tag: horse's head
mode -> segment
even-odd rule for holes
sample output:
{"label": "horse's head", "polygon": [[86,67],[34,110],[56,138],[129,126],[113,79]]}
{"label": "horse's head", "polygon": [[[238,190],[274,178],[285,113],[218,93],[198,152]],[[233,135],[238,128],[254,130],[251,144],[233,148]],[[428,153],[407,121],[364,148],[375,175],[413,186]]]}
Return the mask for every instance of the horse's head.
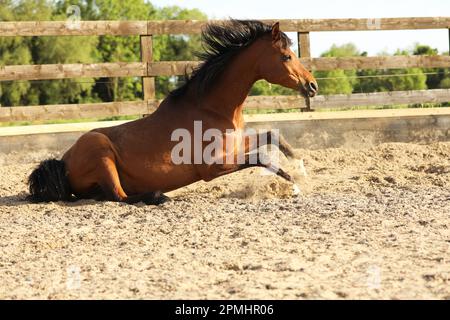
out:
{"label": "horse's head", "polygon": [[260,77],[271,83],[280,85],[300,92],[302,96],[307,96],[311,97],[315,96],[318,90],[318,86],[316,81],[312,74],[302,65],[296,55],[290,48],[291,42],[284,33],[280,31],[279,24],[277,21],[272,27],[271,35],[264,38],[264,42],[265,48],[261,52],[259,64],[259,69]]}

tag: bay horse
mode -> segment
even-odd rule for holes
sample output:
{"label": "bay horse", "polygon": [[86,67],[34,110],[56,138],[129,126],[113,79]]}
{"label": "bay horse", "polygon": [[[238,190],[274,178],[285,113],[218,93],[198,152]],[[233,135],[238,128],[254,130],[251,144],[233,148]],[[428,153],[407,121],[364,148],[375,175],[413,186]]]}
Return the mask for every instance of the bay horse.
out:
{"label": "bay horse", "polygon": [[318,85],[311,73],[303,66],[290,47],[292,43],[286,34],[280,31],[279,22],[271,26],[258,21],[233,19],[226,22],[207,24],[202,31],[202,39],[205,52],[198,55],[204,62],[195,69],[185,84],[170,93],[155,112],[146,117],[117,126],[95,129],[82,135],[60,160],[54,159],[45,160],[30,174],[28,182],[31,200],[36,202],[59,201],[72,201],[78,199],[92,199],[123,202],[131,204],[139,202],[156,205],[170,200],[164,193],[190,184],[200,180],[206,181],[250,167],[265,167],[288,181],[294,181],[286,172],[270,163],[265,164],[258,160],[255,164],[248,161],[248,153],[257,151],[262,144],[277,144],[280,151],[290,158],[295,158],[293,150],[283,137],[270,130],[257,136],[256,143],[251,143],[248,136],[240,137],[233,152],[242,151],[246,154],[245,163],[226,163],[174,164],[171,158],[171,150],[177,142],[171,141],[171,133],[178,128],[185,128],[192,134],[194,121],[201,121],[204,129],[214,128],[225,134],[227,129],[240,130],[244,129],[243,104],[253,84],[260,79],[298,91],[305,98],[313,97],[317,93]]}

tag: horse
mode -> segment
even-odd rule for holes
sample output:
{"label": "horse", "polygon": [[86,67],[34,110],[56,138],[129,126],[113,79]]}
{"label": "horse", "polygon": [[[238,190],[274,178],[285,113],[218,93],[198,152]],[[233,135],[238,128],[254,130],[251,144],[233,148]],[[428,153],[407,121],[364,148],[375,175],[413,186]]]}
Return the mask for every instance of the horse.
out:
{"label": "horse", "polygon": [[[31,200],[35,202],[72,201],[83,199],[123,202],[130,204],[141,202],[151,205],[158,205],[171,199],[163,194],[201,180],[207,181],[251,167],[264,167],[293,183],[291,176],[271,163],[260,162],[259,146],[274,144],[289,158],[297,158],[292,148],[283,137],[273,130],[252,135],[226,135],[227,130],[243,131],[244,127],[243,104],[254,83],[260,79],[298,91],[306,100],[318,93],[318,86],[314,77],[300,62],[290,47],[292,43],[288,36],[280,30],[279,22],[270,25],[254,20],[229,20],[224,22],[207,24],[202,30],[203,53],[197,54],[203,61],[179,88],[172,91],[153,113],[140,119],[116,126],[94,129],[82,135],[61,158],[44,160],[29,176],[28,184]],[[223,139],[235,139],[234,156],[241,151],[245,156],[243,162],[189,163],[175,164],[170,153],[177,142],[171,140],[171,134],[178,128],[183,128],[193,135],[195,121],[201,121],[204,130],[214,128],[223,134]],[[249,161],[252,152],[258,155],[257,161]],[[221,157],[227,156],[224,152]]]}

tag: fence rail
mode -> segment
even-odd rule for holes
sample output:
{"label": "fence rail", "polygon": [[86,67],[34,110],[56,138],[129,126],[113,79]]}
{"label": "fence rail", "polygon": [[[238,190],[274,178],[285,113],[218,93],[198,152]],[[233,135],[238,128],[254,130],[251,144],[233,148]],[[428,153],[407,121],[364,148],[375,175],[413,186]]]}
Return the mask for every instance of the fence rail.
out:
{"label": "fence rail", "polygon": [[[184,75],[200,63],[196,61],[153,61],[153,36],[165,34],[198,34],[206,21],[176,20],[167,21],[82,21],[78,22],[52,21],[0,22],[0,37],[21,36],[97,36],[104,35],[127,36],[140,36],[141,62],[121,62],[78,64],[14,65],[0,66],[0,81],[17,81],[80,78],[121,77],[143,77],[143,101],[64,105],[15,107],[0,107],[0,122],[86,118],[92,118],[149,113],[156,109],[159,103],[155,98],[154,76],[165,76]],[[310,52],[310,32],[337,31],[361,31],[427,29],[450,29],[450,17],[418,17],[414,18],[347,19],[261,20],[268,23],[280,21],[282,30],[289,32],[297,32],[299,43],[299,53],[302,63],[310,70],[326,71],[338,69],[348,70],[353,69],[391,69],[416,67],[423,68],[450,68],[450,56],[396,56],[325,58],[312,58]],[[319,96],[311,100],[314,109],[358,106],[442,102],[450,102],[450,89],[390,92],[363,94]],[[304,100],[296,96],[268,97],[250,97],[245,104],[248,109],[278,109],[305,108]]]}
{"label": "fence rail", "polygon": [[[150,63],[136,62],[98,63],[88,64],[60,64],[38,65],[26,65],[8,66],[0,67],[0,81],[27,80],[38,80],[97,77],[146,77],[184,75],[200,64],[196,61],[164,61],[162,62],[148,62]],[[416,67],[421,68],[447,68],[450,64],[450,56],[388,56],[384,57],[358,57],[336,58],[303,58],[299,60],[310,70],[327,71],[338,69],[347,70],[357,69],[361,70],[368,69],[387,69],[410,68]]]}
{"label": "fence rail", "polygon": [[[106,117],[146,114],[153,113],[161,102],[157,100],[148,100],[147,102],[143,101],[118,102],[106,103],[60,105],[31,106],[23,107],[4,107],[0,108],[0,122],[40,121],[57,120],[108,118]],[[343,94],[337,95],[319,96],[314,99],[314,108],[318,109],[384,105],[401,104],[436,103],[447,102],[450,96],[450,89],[436,89],[434,90],[424,90],[370,93],[362,93],[347,95]],[[305,109],[306,107],[304,100],[297,96],[249,96],[245,103],[246,110],[289,109]]]}
{"label": "fence rail", "polygon": [[[0,22],[0,36],[88,36],[111,35],[123,36],[138,35],[183,34],[196,34],[200,32],[202,27],[207,21],[185,20],[167,20],[163,21],[81,21],[77,22],[53,21]],[[450,17],[416,17],[411,18],[349,19],[283,19],[277,20],[271,19],[260,20],[269,24],[279,20],[282,31],[291,32],[313,32],[336,31],[359,31],[392,30],[433,29],[450,29]]]}

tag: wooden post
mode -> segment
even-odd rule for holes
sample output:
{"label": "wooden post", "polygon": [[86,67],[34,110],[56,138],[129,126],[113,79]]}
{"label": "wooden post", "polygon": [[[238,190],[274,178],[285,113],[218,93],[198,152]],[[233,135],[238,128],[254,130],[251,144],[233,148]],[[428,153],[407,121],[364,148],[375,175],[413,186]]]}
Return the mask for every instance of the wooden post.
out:
{"label": "wooden post", "polygon": [[[298,49],[299,57],[304,58],[311,58],[310,41],[309,32],[298,32]],[[315,111],[311,109],[311,101],[309,97],[305,98],[306,107],[301,109],[302,113],[303,112]]]}
{"label": "wooden post", "polygon": [[309,32],[298,32],[298,47],[299,57],[304,58],[309,58],[311,57],[310,48],[310,41]]}
{"label": "wooden post", "polygon": [[[153,61],[153,54],[152,35],[140,35],[141,57],[141,61],[147,64],[146,73],[148,76],[148,64]],[[155,81],[154,77],[144,76],[142,78],[142,83],[143,97],[144,101],[148,104],[155,99]]]}

